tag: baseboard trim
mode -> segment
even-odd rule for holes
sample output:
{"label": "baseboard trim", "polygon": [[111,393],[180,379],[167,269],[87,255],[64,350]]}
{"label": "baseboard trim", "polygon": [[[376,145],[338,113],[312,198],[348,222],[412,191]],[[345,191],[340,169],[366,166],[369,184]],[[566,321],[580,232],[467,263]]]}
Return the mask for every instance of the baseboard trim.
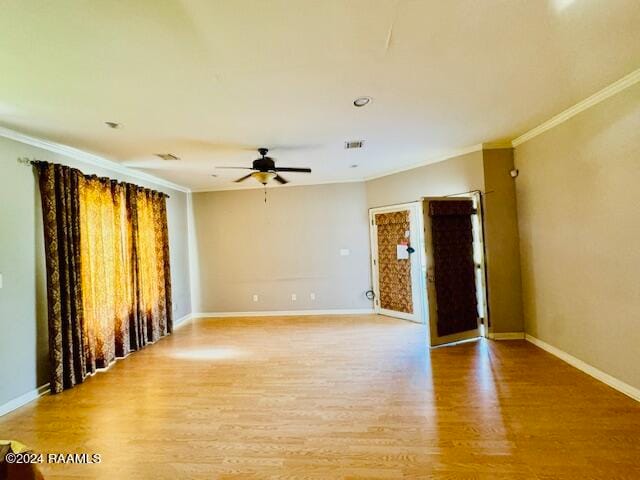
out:
{"label": "baseboard trim", "polygon": [[531,343],[564,361],[574,367],[578,369],[624,394],[640,402],[640,389],[634,387],[596,368],[560,349],[541,340],[527,333],[524,338]]}
{"label": "baseboard trim", "polygon": [[44,385],[28,392],[0,406],[0,417],[9,413],[44,395],[50,392],[50,384],[48,383]]}
{"label": "baseboard trim", "polygon": [[173,325],[175,329],[186,324],[189,320],[193,318],[193,315],[194,314],[190,313],[174,321]]}
{"label": "baseboard trim", "polygon": [[488,338],[494,340],[525,340],[525,332],[515,332],[495,333],[491,333],[488,334]]}
{"label": "baseboard trim", "polygon": [[256,311],[234,312],[201,312],[192,314],[192,318],[220,318],[243,317],[258,317],[281,316],[301,316],[334,315],[353,315],[374,314],[374,309],[329,309],[327,310],[302,310],[280,311]]}

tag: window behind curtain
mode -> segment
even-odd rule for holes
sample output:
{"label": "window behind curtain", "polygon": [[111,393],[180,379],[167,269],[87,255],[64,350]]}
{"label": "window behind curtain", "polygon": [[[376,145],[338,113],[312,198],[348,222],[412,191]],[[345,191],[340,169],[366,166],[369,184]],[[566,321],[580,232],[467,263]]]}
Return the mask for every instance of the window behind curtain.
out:
{"label": "window behind curtain", "polygon": [[79,186],[80,192],[81,244],[84,321],[83,327],[85,351],[88,369],[93,371],[97,368],[105,367],[118,356],[124,356],[130,351],[128,334],[130,317],[133,307],[133,273],[131,267],[131,234],[125,206],[124,186],[101,178],[90,177],[82,179]]}

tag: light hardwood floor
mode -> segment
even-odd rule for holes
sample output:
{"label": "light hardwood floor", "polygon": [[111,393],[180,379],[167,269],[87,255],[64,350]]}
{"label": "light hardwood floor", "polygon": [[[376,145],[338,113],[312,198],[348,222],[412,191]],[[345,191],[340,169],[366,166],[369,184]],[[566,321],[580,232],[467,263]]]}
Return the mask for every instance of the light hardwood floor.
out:
{"label": "light hardwood floor", "polygon": [[0,419],[0,438],[16,438],[39,451],[101,453],[103,460],[100,465],[42,465],[46,478],[141,479],[252,479],[256,478],[361,479],[439,478],[446,479],[640,479],[640,405],[525,341],[474,342],[428,351],[423,327],[408,322],[372,316],[260,318],[195,320],[179,328],[174,335],[115,364],[107,373],[98,374],[77,388],[55,396],[47,396]]}

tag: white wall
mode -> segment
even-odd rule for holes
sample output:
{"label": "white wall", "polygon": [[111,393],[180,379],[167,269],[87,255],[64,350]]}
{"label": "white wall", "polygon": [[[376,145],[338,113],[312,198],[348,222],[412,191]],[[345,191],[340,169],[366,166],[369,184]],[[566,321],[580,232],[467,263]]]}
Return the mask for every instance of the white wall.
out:
{"label": "white wall", "polygon": [[32,168],[18,163],[17,157],[27,157],[74,166],[86,173],[93,173],[134,183],[166,192],[171,197],[167,202],[173,290],[174,319],[191,313],[190,291],[188,266],[189,260],[187,230],[187,194],[162,187],[91,166],[54,153],[0,137],[0,272],[3,276],[3,287],[0,291],[0,405],[23,394],[33,390],[49,381],[49,371],[46,293],[46,278],[41,209],[37,179]]}
{"label": "white wall", "polygon": [[[206,312],[259,311],[270,310],[364,309],[373,307],[364,294],[370,287],[368,216],[364,183],[343,183],[311,186],[269,188],[267,204],[262,189],[201,193],[193,193],[194,237],[195,256],[192,265],[199,270],[194,272],[198,288],[193,311]],[[349,249],[349,256],[340,256],[340,249]],[[254,293],[260,297],[258,303],[252,300]],[[297,294],[297,301],[291,301],[291,293]],[[310,294],[315,293],[316,299],[311,301]]]}
{"label": "white wall", "polygon": [[521,250],[525,325],[528,333],[635,387],[640,389],[640,201],[638,196],[640,181],[640,84],[637,84],[519,146],[515,150],[516,167],[521,171],[516,183]]}

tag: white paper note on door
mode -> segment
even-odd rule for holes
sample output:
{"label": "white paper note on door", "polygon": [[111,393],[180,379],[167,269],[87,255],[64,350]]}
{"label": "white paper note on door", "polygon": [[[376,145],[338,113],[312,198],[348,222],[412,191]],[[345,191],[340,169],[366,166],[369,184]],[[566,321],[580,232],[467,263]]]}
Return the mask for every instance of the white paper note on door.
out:
{"label": "white paper note on door", "polygon": [[407,249],[407,245],[399,244],[397,246],[397,259],[400,260],[405,259],[409,259],[409,254]]}

